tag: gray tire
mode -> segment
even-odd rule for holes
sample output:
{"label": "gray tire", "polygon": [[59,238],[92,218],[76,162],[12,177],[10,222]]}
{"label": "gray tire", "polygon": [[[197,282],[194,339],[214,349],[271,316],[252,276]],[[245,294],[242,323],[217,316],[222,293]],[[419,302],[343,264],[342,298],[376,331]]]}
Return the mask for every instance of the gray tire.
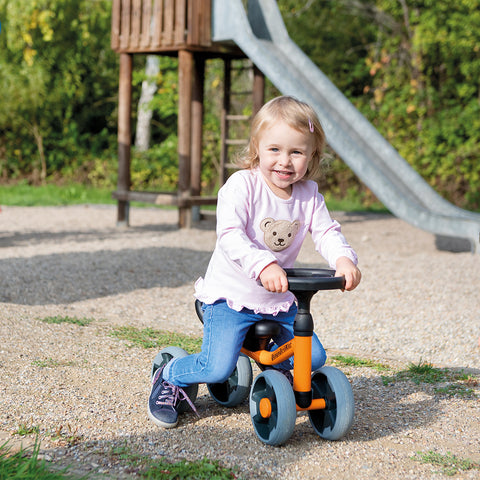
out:
{"label": "gray tire", "polygon": [[338,440],[346,435],[352,426],[354,418],[354,401],[353,392],[350,383],[345,375],[341,371],[334,367],[326,366],[312,373],[312,381],[313,399],[325,398],[327,404],[325,410],[312,410],[308,411],[310,421],[314,429],[319,436],[327,440]]}
{"label": "gray tire", "polygon": [[[269,445],[276,446],[283,444],[289,439],[293,432],[296,420],[296,406],[294,394],[291,385],[285,376],[281,373],[275,370],[266,370],[256,377],[251,389],[250,396],[250,413],[252,422],[255,432],[260,440],[264,443]],[[262,403],[267,406],[268,414],[265,414],[265,408],[262,408]]]}
{"label": "gray tire", "polygon": [[252,369],[249,357],[241,353],[234,370],[228,379],[224,383],[206,384],[210,394],[215,401],[221,405],[228,407],[233,407],[238,405],[248,398],[253,376]]}

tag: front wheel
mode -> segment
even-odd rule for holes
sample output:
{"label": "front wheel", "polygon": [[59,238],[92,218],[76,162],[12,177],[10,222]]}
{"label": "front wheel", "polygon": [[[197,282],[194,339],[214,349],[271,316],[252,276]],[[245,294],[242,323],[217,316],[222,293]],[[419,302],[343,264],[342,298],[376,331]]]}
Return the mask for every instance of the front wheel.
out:
{"label": "front wheel", "polygon": [[327,440],[338,440],[347,434],[351,427],[354,419],[354,399],[352,389],[350,383],[346,377],[341,371],[334,367],[326,366],[312,373],[312,387],[314,399],[323,398],[326,400],[326,408],[322,410],[312,410],[308,411],[310,421],[314,429],[319,436]]}
{"label": "front wheel", "polygon": [[233,407],[239,405],[248,397],[253,376],[252,369],[249,357],[241,353],[234,370],[228,379],[224,383],[206,384],[210,394],[215,401],[221,405],[228,407]]}
{"label": "front wheel", "polygon": [[[170,346],[161,350],[155,357],[152,363],[150,374],[150,378],[152,381],[156,371],[174,358],[182,358],[189,355],[186,351],[179,347],[174,346]],[[198,384],[193,384],[183,389],[192,402],[193,404],[197,398],[198,388]],[[183,400],[178,407],[178,412],[181,413],[186,411],[190,408],[187,401]]]}
{"label": "front wheel", "polygon": [[266,370],[256,377],[250,393],[250,413],[252,422],[255,432],[260,440],[264,443],[269,445],[276,446],[283,444],[289,439],[293,432],[296,420],[296,408],[295,397],[291,385],[285,376],[281,373],[275,370]]}

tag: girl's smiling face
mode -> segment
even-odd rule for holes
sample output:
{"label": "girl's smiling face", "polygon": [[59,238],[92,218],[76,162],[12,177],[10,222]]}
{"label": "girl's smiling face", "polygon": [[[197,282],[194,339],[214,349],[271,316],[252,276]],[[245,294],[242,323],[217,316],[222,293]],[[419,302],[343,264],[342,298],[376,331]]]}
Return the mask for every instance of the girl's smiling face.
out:
{"label": "girl's smiling face", "polygon": [[280,121],[260,132],[258,144],[259,169],[273,193],[282,198],[290,198],[292,189],[292,185],[302,179],[306,173],[308,165],[313,153],[313,141],[311,135],[305,134],[291,127],[284,121]]}

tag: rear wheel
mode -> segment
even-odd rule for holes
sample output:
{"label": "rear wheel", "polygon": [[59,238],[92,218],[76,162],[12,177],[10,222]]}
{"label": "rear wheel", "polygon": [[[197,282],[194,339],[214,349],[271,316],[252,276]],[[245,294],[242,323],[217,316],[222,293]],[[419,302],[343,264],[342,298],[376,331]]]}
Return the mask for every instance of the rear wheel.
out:
{"label": "rear wheel", "polygon": [[250,360],[246,355],[240,354],[235,369],[227,380],[224,383],[206,384],[210,394],[215,401],[220,404],[227,407],[233,407],[238,405],[244,401],[249,395],[253,375]]}

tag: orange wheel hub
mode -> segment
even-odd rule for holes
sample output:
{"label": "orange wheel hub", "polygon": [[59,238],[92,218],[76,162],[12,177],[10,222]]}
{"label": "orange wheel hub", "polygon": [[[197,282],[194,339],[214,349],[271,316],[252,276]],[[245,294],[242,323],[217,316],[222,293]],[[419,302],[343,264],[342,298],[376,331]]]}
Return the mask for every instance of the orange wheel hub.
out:
{"label": "orange wheel hub", "polygon": [[263,419],[264,418],[268,418],[271,416],[272,412],[272,408],[271,401],[267,398],[262,398],[260,401],[259,405],[260,413]]}

